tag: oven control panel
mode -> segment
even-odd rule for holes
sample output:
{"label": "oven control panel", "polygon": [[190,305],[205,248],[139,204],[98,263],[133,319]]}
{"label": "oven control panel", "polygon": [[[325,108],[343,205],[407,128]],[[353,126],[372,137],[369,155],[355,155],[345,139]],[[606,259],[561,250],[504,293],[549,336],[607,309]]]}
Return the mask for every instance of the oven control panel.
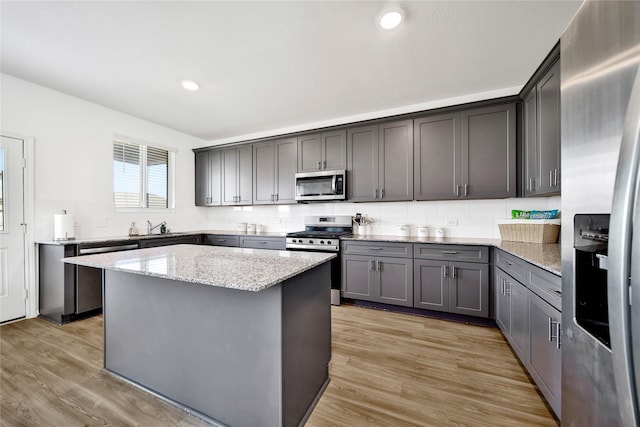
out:
{"label": "oven control panel", "polygon": [[318,238],[300,237],[286,237],[286,249],[297,249],[314,251],[337,252],[339,249],[339,239],[324,238],[316,237]]}

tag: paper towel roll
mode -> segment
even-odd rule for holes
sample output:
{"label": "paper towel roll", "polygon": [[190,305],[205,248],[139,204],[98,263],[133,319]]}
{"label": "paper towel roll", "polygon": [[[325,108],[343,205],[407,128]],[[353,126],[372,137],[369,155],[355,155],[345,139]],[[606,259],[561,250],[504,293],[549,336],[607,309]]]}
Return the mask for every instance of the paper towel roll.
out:
{"label": "paper towel roll", "polygon": [[54,240],[74,240],[74,220],[73,216],[65,213],[61,214],[54,214]]}

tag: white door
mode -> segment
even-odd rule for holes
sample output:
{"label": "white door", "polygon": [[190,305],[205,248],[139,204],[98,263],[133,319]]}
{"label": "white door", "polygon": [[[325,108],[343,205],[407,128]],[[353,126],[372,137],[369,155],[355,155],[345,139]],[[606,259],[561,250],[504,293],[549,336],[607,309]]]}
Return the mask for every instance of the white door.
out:
{"label": "white door", "polygon": [[15,319],[26,316],[25,264],[25,250],[24,205],[23,140],[2,136],[0,147],[0,322]]}

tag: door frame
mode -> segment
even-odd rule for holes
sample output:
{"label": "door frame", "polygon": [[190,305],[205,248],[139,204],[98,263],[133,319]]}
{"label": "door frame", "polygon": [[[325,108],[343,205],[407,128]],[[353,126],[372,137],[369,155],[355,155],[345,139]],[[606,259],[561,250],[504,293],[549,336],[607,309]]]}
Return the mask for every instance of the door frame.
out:
{"label": "door frame", "polygon": [[18,139],[23,141],[23,158],[25,162],[23,170],[23,185],[24,221],[27,224],[24,238],[25,278],[25,287],[27,291],[27,297],[25,303],[25,318],[32,318],[38,316],[39,312],[38,307],[38,296],[37,269],[35,245],[35,221],[34,198],[35,163],[34,154],[34,138],[0,130],[0,135],[11,138]]}

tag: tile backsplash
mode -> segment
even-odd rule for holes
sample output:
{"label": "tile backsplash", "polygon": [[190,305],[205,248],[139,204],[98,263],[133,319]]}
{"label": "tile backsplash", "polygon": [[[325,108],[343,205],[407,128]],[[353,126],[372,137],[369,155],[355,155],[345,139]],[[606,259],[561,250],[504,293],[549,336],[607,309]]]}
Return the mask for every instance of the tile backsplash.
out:
{"label": "tile backsplash", "polygon": [[200,208],[206,210],[208,229],[234,230],[238,222],[264,224],[269,232],[285,232],[298,231],[304,229],[304,215],[353,215],[357,213],[366,214],[372,219],[371,234],[396,235],[397,225],[403,223],[411,225],[412,234],[416,234],[417,225],[429,225],[431,236],[436,228],[443,228],[447,237],[463,237],[500,238],[498,222],[511,217],[511,209],[528,210],[539,210],[560,209],[560,196],[547,197],[501,199],[493,200],[472,200],[417,202],[339,203],[316,203],[292,205],[267,206],[224,207]]}

